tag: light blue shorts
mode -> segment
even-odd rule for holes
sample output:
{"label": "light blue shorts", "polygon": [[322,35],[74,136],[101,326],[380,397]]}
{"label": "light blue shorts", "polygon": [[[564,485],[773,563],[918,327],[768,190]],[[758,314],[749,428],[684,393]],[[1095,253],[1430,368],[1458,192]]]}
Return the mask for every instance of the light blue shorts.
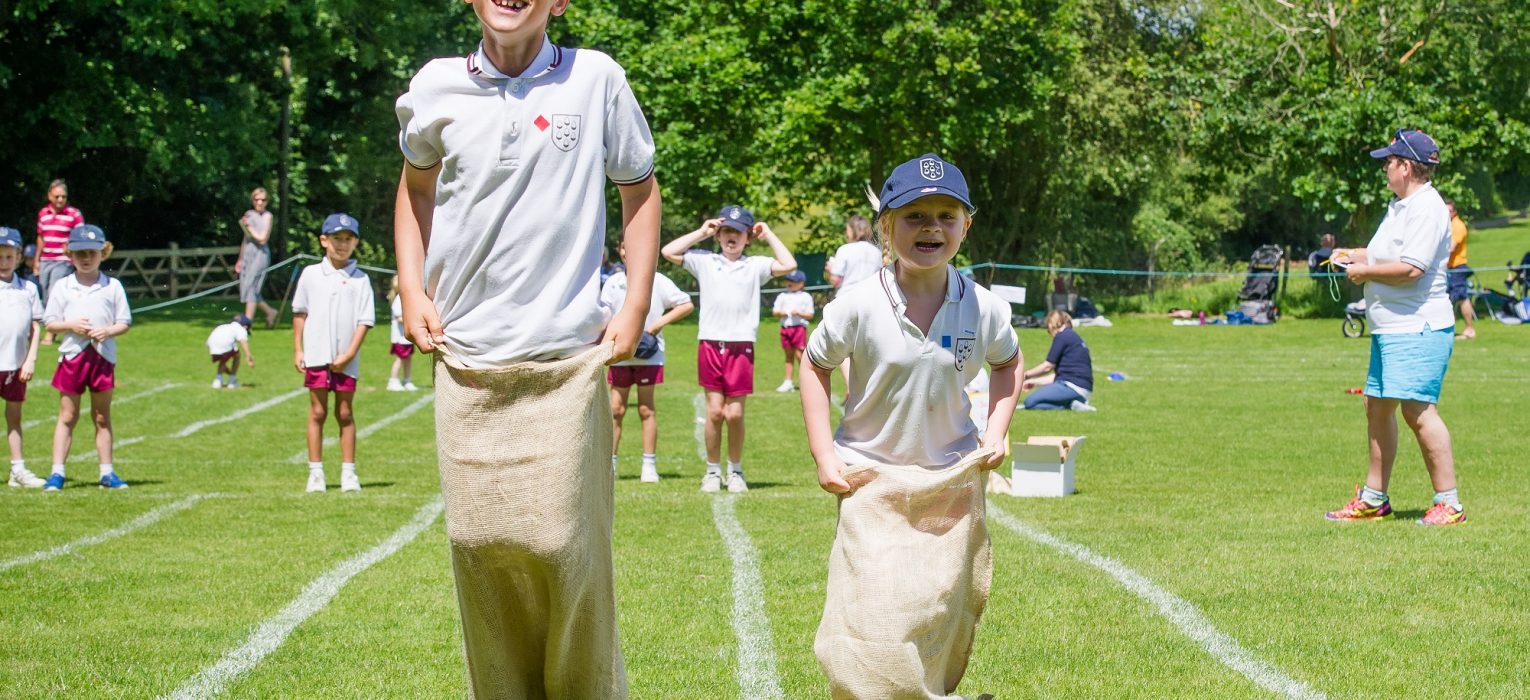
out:
{"label": "light blue shorts", "polygon": [[1377,398],[1407,400],[1437,404],[1449,361],[1453,353],[1454,327],[1449,327],[1438,331],[1426,331],[1415,334],[1398,334],[1372,335],[1370,362],[1364,395]]}

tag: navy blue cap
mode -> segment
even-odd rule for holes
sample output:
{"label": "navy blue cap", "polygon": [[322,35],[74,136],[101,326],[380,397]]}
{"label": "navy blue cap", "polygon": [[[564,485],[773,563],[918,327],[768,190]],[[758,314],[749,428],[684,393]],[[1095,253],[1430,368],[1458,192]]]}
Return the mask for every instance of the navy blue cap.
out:
{"label": "navy blue cap", "polygon": [[349,231],[359,237],[359,222],[353,217],[344,213],[334,213],[325,218],[321,231],[322,235],[329,235],[341,231]]}
{"label": "navy blue cap", "polygon": [[240,314],[234,317],[234,322],[242,326],[247,330],[252,326],[252,320],[246,315]]}
{"label": "navy blue cap", "polygon": [[1419,130],[1407,130],[1399,129],[1394,134],[1390,144],[1382,148],[1373,150],[1369,153],[1373,158],[1382,159],[1392,156],[1396,156],[1429,165],[1438,165],[1440,161],[1439,149],[1433,138]]}
{"label": "navy blue cap", "polygon": [[722,219],[722,225],[747,234],[751,232],[755,221],[753,214],[747,209],[737,205],[725,205],[719,210],[718,217]]}
{"label": "navy blue cap", "polygon": [[937,194],[950,196],[958,200],[970,211],[976,210],[970,200],[966,181],[960,169],[933,153],[928,153],[908,161],[896,167],[883,185],[879,196],[880,206],[878,213],[904,206],[920,198]]}
{"label": "navy blue cap", "polygon": [[107,242],[106,235],[100,227],[89,224],[83,224],[73,228],[70,232],[67,247],[69,251],[92,250],[102,250]]}
{"label": "navy blue cap", "polygon": [[806,275],[800,270],[793,270],[793,271],[783,276],[783,281],[791,283],[804,283],[806,280]]}
{"label": "navy blue cap", "polygon": [[11,246],[20,249],[23,247],[22,237],[19,231],[13,228],[5,227],[0,227],[0,245],[7,246]]}
{"label": "navy blue cap", "polygon": [[656,355],[659,349],[659,340],[656,336],[645,331],[641,334],[634,351],[634,356],[639,359],[649,359]]}

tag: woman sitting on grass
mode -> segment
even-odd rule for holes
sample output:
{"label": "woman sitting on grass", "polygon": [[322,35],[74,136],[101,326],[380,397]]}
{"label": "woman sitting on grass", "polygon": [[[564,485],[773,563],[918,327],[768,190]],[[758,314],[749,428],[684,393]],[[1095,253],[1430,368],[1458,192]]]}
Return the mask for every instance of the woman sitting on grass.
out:
{"label": "woman sitting on grass", "polygon": [[1022,390],[1031,392],[1024,400],[1024,408],[1028,410],[1096,410],[1088,403],[1092,390],[1092,361],[1088,346],[1072,327],[1070,314],[1061,310],[1053,310],[1045,318],[1046,327],[1053,340],[1045,361],[1022,373]]}

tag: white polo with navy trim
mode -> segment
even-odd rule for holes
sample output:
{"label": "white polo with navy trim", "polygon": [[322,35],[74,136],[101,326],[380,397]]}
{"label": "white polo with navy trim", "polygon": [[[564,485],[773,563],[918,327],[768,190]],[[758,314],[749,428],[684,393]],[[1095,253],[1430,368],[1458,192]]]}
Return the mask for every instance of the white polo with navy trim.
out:
{"label": "white polo with navy trim", "polygon": [[572,356],[598,342],[610,315],[599,302],[601,253],[605,240],[605,183],[638,184],[653,175],[654,147],[649,127],[619,65],[602,52],[555,47],[544,37],[540,53],[520,77],[498,71],[481,48],[471,56],[433,60],[422,68],[396,103],[401,151],[413,167],[441,166],[425,265],[425,282],[444,327],[447,348],[466,365],[483,368]]}
{"label": "white polo with navy trim", "polygon": [[18,370],[25,361],[30,344],[33,323],[42,320],[43,309],[37,285],[15,273],[9,282],[0,281],[0,372],[10,372]]}
{"label": "white polo with navy trim", "polygon": [[1016,360],[1019,350],[1008,303],[948,267],[947,296],[926,335],[905,316],[907,301],[889,265],[878,276],[845,289],[823,309],[822,320],[809,339],[805,356],[817,367],[829,371],[850,360],[849,383],[844,414],[835,436],[836,451],[847,464],[872,462],[918,465],[931,468],[949,466],[979,446],[977,427],[969,416],[970,403],[964,390],[985,363],[1001,366]]}
{"label": "white polo with navy trim", "polygon": [[[674,308],[683,304],[691,303],[690,296],[683,291],[666,275],[655,272],[650,308],[644,322],[645,330],[660,320],[665,313]],[[625,271],[618,271],[611,275],[602,286],[601,302],[613,313],[621,308],[625,301],[627,290],[627,279]],[[615,366],[664,366],[666,345],[662,330],[657,334],[658,350],[654,355],[646,359],[634,357],[616,364]]]}
{"label": "white polo with navy trim", "polygon": [[[43,323],[87,319],[94,328],[108,327],[118,323],[131,324],[132,318],[124,288],[118,280],[102,273],[94,283],[88,285],[79,283],[77,273],[58,279],[51,287],[43,315]],[[62,360],[72,359],[91,345],[107,362],[115,364],[117,359],[115,337],[97,343],[86,336],[67,331],[60,336],[59,351]]]}
{"label": "white polo with navy trim", "polygon": [[764,256],[744,256],[732,261],[722,254],[702,249],[692,249],[685,252],[682,259],[682,266],[697,279],[700,295],[698,340],[734,342],[755,342],[760,318],[762,284],[772,278],[773,258]]}
{"label": "white polo with navy trim", "polygon": [[[359,326],[376,326],[375,300],[370,278],[359,268],[356,260],[349,260],[344,267],[336,269],[326,255],[319,263],[304,268],[295,288],[292,305],[293,314],[306,314],[302,338],[302,361],[305,368],[328,367],[350,344]],[[359,350],[343,370],[343,374],[359,378]]]}

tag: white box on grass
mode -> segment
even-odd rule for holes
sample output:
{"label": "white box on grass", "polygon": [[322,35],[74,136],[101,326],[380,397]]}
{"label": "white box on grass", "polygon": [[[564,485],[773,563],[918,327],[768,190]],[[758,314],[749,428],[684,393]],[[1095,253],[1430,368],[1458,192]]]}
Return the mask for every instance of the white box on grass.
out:
{"label": "white box on grass", "polygon": [[1061,497],[1075,492],[1074,477],[1076,460],[1085,436],[1068,437],[1060,436],[1031,436],[1026,443],[1014,443],[1012,449],[1011,494],[1015,496],[1032,497]]}

